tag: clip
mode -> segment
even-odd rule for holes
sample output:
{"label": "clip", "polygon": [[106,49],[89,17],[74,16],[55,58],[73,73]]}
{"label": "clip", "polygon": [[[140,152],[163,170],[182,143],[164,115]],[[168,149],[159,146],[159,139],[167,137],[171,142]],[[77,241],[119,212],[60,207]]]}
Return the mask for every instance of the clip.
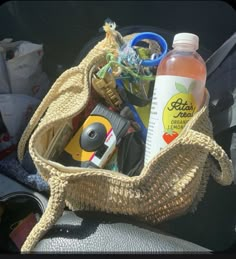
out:
{"label": "clip", "polygon": [[144,39],[154,40],[160,44],[162,50],[161,54],[157,57],[152,56],[152,59],[147,60],[143,60],[141,61],[141,65],[146,66],[157,66],[166,54],[168,49],[168,47],[167,43],[163,37],[158,34],[150,32],[144,32],[137,34],[130,42],[130,46],[132,47],[134,46],[140,41]]}

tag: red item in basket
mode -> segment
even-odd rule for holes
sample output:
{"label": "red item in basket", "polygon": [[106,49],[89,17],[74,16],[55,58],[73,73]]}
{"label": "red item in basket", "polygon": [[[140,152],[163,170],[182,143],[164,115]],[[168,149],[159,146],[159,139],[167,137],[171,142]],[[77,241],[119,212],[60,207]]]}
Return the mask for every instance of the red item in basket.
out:
{"label": "red item in basket", "polygon": [[37,221],[35,214],[31,213],[18,224],[9,235],[12,241],[14,242],[18,249],[22,249],[21,248],[23,244],[30,232],[33,228],[36,225]]}

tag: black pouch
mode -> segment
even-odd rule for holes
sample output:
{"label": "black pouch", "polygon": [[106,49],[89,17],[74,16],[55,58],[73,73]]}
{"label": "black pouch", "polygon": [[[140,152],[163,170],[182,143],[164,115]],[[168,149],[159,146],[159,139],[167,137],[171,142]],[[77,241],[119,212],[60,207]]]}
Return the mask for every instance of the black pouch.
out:
{"label": "black pouch", "polygon": [[145,146],[140,136],[140,132],[132,132],[123,137],[119,145],[118,153],[118,157],[117,161],[118,165],[118,169],[123,173],[130,176],[139,175],[139,174],[143,167],[144,163],[144,158]]}

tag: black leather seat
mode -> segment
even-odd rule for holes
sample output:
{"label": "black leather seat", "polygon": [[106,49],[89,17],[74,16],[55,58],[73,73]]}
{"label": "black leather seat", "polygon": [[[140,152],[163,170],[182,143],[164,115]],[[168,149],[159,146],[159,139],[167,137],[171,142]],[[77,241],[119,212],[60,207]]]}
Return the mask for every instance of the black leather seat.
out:
{"label": "black leather seat", "polygon": [[132,223],[124,222],[121,220],[110,221],[108,217],[100,215],[96,217],[97,213],[90,214],[77,215],[74,213],[66,211],[53,228],[48,233],[37,245],[33,251],[36,252],[48,252],[63,253],[67,252],[74,253],[171,253],[175,252],[184,253],[193,253],[202,252],[207,253],[209,250],[193,243],[169,235],[165,233],[160,232],[156,229],[137,225]]}

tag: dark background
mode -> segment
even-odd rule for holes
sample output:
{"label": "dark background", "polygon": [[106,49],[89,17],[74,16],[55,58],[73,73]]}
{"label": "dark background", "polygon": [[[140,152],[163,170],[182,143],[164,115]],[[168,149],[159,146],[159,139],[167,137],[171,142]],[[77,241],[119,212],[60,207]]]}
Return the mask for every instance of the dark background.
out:
{"label": "dark background", "polygon": [[[61,64],[66,68],[70,67],[81,49],[89,40],[99,34],[99,29],[104,24],[104,20],[109,17],[117,23],[118,29],[128,26],[137,25],[154,26],[168,32],[171,36],[171,40],[175,33],[182,32],[191,32],[197,34],[200,39],[200,46],[205,48],[212,52],[218,48],[223,42],[235,32],[236,26],[236,16],[233,8],[234,0],[229,1],[229,3],[221,1],[8,1],[0,6],[0,39],[8,37],[18,40],[22,39],[31,41],[35,43],[43,43],[45,52],[45,64],[47,72],[53,75],[57,64]],[[171,47],[171,41],[168,46]]]}

